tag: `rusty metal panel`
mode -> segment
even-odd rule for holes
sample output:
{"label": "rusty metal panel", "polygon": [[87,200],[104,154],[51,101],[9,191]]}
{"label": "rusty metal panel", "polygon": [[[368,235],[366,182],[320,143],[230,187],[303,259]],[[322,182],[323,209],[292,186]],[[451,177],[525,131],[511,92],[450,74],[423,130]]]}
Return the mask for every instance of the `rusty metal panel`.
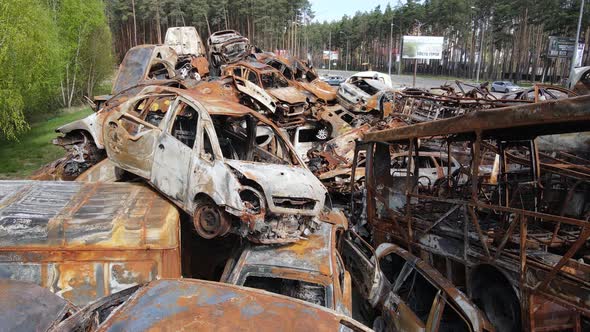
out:
{"label": "rusty metal panel", "polygon": [[43,182],[38,181],[6,181],[0,183],[2,198],[0,202],[0,277],[28,281],[44,286],[75,304],[82,305],[116,291],[161,277],[180,277],[179,214],[175,207],[146,186],[136,184],[124,183]]}
{"label": "rusty metal panel", "polygon": [[3,331],[46,331],[59,322],[69,314],[71,314],[77,310],[76,308],[63,299],[44,288],[38,286],[27,282],[0,279],[0,329]]}
{"label": "rusty metal panel", "polygon": [[198,280],[161,280],[153,282],[138,291],[117,311],[110,316],[98,330],[103,331],[125,330],[129,331],[150,330],[165,330],[173,326],[178,329],[182,327],[202,331],[235,331],[239,330],[254,331],[276,331],[280,330],[291,331],[335,331],[347,326],[356,331],[371,331],[357,322],[333,311],[295,299],[249,288]]}

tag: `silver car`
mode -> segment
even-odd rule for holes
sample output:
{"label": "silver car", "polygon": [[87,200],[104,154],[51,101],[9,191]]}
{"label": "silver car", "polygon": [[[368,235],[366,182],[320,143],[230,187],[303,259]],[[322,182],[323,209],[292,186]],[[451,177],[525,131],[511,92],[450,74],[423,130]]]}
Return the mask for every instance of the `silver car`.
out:
{"label": "silver car", "polygon": [[[231,231],[258,243],[284,243],[296,241],[315,228],[316,221],[324,205],[326,190],[319,181],[305,166],[283,134],[268,120],[249,108],[193,91],[161,87],[147,87],[135,97],[108,112],[103,129],[104,144],[108,157],[120,171],[122,177],[127,172],[143,178],[187,213],[193,216],[196,232],[204,238],[222,236]],[[263,143],[257,142],[257,131],[270,130],[273,134]]]}
{"label": "silver car", "polygon": [[494,92],[504,92],[504,93],[517,91],[521,89],[522,88],[517,85],[513,84],[512,82],[506,81],[496,81],[491,84],[491,91]]}

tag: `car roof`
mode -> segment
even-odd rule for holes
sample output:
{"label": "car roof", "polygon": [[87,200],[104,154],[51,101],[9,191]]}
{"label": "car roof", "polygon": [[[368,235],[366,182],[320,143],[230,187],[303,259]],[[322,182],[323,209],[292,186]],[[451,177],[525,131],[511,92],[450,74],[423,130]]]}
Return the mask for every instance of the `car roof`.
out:
{"label": "car roof", "polygon": [[358,72],[350,76],[353,77],[372,77],[376,75],[381,76],[387,76],[387,74],[382,73],[375,71],[365,71],[361,72]]}
{"label": "car roof", "polygon": [[[69,250],[82,248],[86,250],[125,249],[167,249],[178,245],[178,210],[173,204],[156,193],[146,185],[134,183],[70,182],[18,180],[0,182],[0,225],[5,231],[0,237],[0,246],[5,250],[11,250],[15,252],[30,251],[41,248],[43,250]],[[136,204],[136,202],[149,202],[149,204]]]}
{"label": "car roof", "polygon": [[356,330],[366,330],[359,323],[332,310],[299,300],[265,291],[216,282],[191,279],[164,279],[152,282],[139,290],[128,300],[108,317],[98,329],[100,331],[133,331],[177,329],[187,328],[198,331],[275,331],[279,330],[296,331],[335,331],[341,329],[343,320],[354,326]]}
{"label": "car roof", "polygon": [[331,257],[332,243],[333,239],[332,234],[333,227],[337,227],[326,222],[319,222],[319,229],[305,239],[289,244],[279,246],[269,245],[253,245],[246,247],[242,255],[244,266],[262,266],[262,265],[307,271],[329,276],[332,275]]}

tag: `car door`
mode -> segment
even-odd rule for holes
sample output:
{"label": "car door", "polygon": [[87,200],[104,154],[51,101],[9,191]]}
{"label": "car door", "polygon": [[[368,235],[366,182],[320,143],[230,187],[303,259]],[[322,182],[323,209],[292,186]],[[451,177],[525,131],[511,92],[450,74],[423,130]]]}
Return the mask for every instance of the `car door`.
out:
{"label": "car door", "polygon": [[187,209],[193,210],[194,198],[200,193],[204,193],[213,199],[216,203],[238,209],[242,209],[243,205],[238,194],[241,185],[233,175],[228,170],[216,134],[216,130],[208,114],[203,112],[199,129],[199,138],[196,144],[190,174],[190,186],[187,198]]}
{"label": "car door", "polygon": [[[405,264],[392,290],[387,296],[384,302],[383,309],[384,320],[389,324],[393,325],[393,330],[406,331],[426,331],[428,320],[434,299],[438,291],[436,288],[428,287],[416,279],[422,277],[411,264]],[[421,290],[424,286],[425,297]],[[430,294],[433,290],[435,294]]]}
{"label": "car door", "polygon": [[340,252],[346,269],[350,274],[351,278],[362,297],[366,299],[372,306],[376,306],[383,295],[387,294],[380,270],[378,264],[375,264],[374,257],[376,257],[374,249],[353,231],[349,231],[342,238],[340,245]]}
{"label": "car door", "polygon": [[189,172],[191,165],[193,153],[193,149],[197,135],[198,124],[200,116],[198,108],[184,98],[179,97],[175,102],[171,111],[173,112],[157,140],[154,156],[154,160],[151,178],[152,184],[171,199],[180,204],[184,202],[189,183]]}
{"label": "car door", "polygon": [[146,179],[150,179],[154,160],[156,143],[162,131],[163,121],[175,97],[168,95],[150,95],[134,99],[123,105],[119,111],[114,111],[107,120],[107,124],[103,128],[103,135],[105,142],[105,147],[108,157],[116,166]]}

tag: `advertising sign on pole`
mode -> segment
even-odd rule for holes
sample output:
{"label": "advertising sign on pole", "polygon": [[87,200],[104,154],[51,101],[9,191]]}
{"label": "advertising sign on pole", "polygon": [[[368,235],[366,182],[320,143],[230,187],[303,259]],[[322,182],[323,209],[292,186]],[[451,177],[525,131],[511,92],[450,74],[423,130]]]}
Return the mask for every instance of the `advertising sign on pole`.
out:
{"label": "advertising sign on pole", "polygon": [[403,36],[403,40],[402,59],[442,59],[442,53],[443,49],[444,37],[426,36]]}
{"label": "advertising sign on pole", "polygon": [[338,60],[339,58],[339,53],[338,51],[334,51],[324,50],[322,55],[322,59],[325,60]]}
{"label": "advertising sign on pole", "polygon": [[562,37],[550,36],[548,46],[548,52],[547,56],[553,58],[571,58],[573,54],[575,46],[575,38],[567,37]]}

